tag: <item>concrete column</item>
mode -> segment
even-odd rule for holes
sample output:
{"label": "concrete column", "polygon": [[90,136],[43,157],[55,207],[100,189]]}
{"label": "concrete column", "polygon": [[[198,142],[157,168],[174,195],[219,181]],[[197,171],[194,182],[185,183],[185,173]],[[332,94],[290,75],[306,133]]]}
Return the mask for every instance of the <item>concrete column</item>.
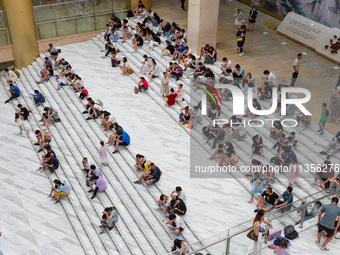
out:
{"label": "concrete column", "polygon": [[36,36],[36,32],[33,14],[32,6],[32,2],[29,0],[0,0],[2,8],[5,10],[8,24],[9,31],[11,39],[14,58],[14,66],[17,68],[21,68],[26,66],[30,64],[36,59],[39,53],[38,46]]}
{"label": "concrete column", "polygon": [[[146,10],[151,9],[152,4],[152,0],[142,0],[142,4],[144,4],[144,5],[146,9]],[[130,0],[130,6],[127,8],[131,9],[135,9],[138,6],[139,2],[139,0]]]}
{"label": "concrete column", "polygon": [[188,43],[189,48],[196,54],[199,54],[201,45],[208,44],[216,48],[217,36],[218,21],[219,11],[219,4],[220,0],[189,0],[188,7],[188,29],[187,33]]}

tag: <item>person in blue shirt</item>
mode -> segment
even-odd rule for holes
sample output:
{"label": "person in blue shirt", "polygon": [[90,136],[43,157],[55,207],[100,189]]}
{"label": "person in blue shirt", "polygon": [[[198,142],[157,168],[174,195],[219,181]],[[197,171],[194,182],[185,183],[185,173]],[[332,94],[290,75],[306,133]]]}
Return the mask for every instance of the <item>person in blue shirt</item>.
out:
{"label": "person in blue shirt", "polygon": [[122,146],[128,146],[130,143],[130,136],[124,131],[118,131],[117,134],[117,136],[114,142],[115,148],[115,152],[114,150],[113,154],[118,152],[119,150],[119,148],[120,144]]}
{"label": "person in blue shirt", "polygon": [[[291,204],[293,201],[293,196],[292,192],[293,188],[290,186],[288,186],[286,191],[278,198],[275,206],[273,207],[275,208],[279,208],[284,206],[286,206],[287,207],[284,207],[284,211],[289,211],[291,208],[291,206],[287,206],[285,205]],[[283,201],[281,200],[282,198],[283,200]]]}
{"label": "person in blue shirt", "polygon": [[[49,195],[49,197],[51,197],[55,198],[57,204],[60,200],[60,196],[66,196],[70,194],[71,187],[67,184],[65,180],[63,181],[61,181],[57,179],[53,180],[54,186],[52,186],[51,191]],[[54,191],[54,195],[52,196],[52,195]]]}
{"label": "person in blue shirt", "polygon": [[40,90],[34,90],[35,96],[34,94],[33,98],[35,102],[36,106],[40,106],[42,102],[43,104],[45,101],[45,97],[38,91]]}
{"label": "person in blue shirt", "polygon": [[285,150],[284,155],[285,153],[286,157],[284,160],[281,156],[280,159],[282,161],[281,165],[284,166],[289,166],[292,160],[295,160],[293,161],[298,162],[297,159],[297,157],[295,153],[291,148],[287,147]]}
{"label": "person in blue shirt", "polygon": [[113,42],[117,42],[119,38],[119,36],[117,32],[112,28],[111,31],[109,38],[109,40]]}
{"label": "person in blue shirt", "polygon": [[7,103],[13,99],[18,98],[16,97],[20,97],[20,89],[16,86],[14,85],[12,81],[9,81],[9,85],[10,87],[9,92],[11,93],[11,97],[7,100],[4,102]]}
{"label": "person in blue shirt", "polygon": [[175,50],[173,56],[173,60],[175,60],[177,54],[178,58],[178,62],[180,62],[181,54],[185,51],[185,47],[183,45],[179,44],[178,44],[175,46]]}
{"label": "person in blue shirt", "polygon": [[236,63],[235,68],[233,72],[233,78],[236,80],[237,79],[241,80],[245,75],[245,70],[241,67],[239,66],[241,65],[237,64]]}
{"label": "person in blue shirt", "polygon": [[161,172],[159,168],[153,163],[151,163],[150,166],[150,171],[147,173],[142,174],[139,180],[135,181],[134,184],[141,184],[144,179],[147,185],[154,184],[158,182],[160,178],[162,173]]}

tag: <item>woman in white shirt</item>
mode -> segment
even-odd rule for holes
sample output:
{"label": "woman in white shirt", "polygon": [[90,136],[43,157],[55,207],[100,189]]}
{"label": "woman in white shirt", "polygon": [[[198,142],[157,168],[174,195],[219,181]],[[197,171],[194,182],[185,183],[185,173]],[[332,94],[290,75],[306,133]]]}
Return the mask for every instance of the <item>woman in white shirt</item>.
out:
{"label": "woman in white shirt", "polygon": [[84,87],[84,83],[82,79],[77,75],[75,75],[75,79],[72,81],[73,89],[77,91],[77,92],[82,91],[80,90]]}
{"label": "woman in white shirt", "polygon": [[128,75],[128,71],[130,67],[128,61],[127,63],[127,58],[125,57],[123,57],[122,64],[120,68],[122,72],[122,75]]}
{"label": "woman in white shirt", "polygon": [[152,78],[157,77],[160,75],[160,69],[159,67],[153,59],[152,64],[152,68],[149,72],[150,78],[149,84],[152,80]]}

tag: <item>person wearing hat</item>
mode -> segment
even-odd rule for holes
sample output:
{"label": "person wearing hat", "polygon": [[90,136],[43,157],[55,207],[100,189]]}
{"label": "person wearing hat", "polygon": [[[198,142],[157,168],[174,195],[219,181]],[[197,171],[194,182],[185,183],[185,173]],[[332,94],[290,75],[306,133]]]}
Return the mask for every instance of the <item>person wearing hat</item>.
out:
{"label": "person wearing hat", "polygon": [[113,154],[118,152],[119,151],[119,147],[120,145],[123,146],[128,146],[130,143],[130,136],[124,131],[118,131],[117,134],[117,138],[114,140],[115,150],[113,153]]}
{"label": "person wearing hat", "polygon": [[243,14],[244,13],[242,13],[240,8],[239,7],[236,11],[236,13],[234,15],[235,19],[235,23],[234,23],[236,30],[238,30],[242,24]]}
{"label": "person wearing hat", "polygon": [[4,102],[7,103],[13,99],[14,99],[18,97],[20,97],[20,89],[16,86],[14,85],[12,81],[9,81],[9,85],[10,87],[8,91],[11,93],[11,97],[7,100]]}

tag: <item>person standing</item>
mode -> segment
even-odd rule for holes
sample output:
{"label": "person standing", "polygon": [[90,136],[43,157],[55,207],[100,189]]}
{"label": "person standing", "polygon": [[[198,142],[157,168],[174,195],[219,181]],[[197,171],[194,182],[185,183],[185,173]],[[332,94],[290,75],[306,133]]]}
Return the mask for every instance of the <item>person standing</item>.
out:
{"label": "person standing", "polygon": [[104,141],[100,141],[100,145],[101,145],[98,150],[98,153],[103,166],[108,166],[108,161],[107,156],[108,152],[108,148],[105,146]]}
{"label": "person standing", "polygon": [[248,21],[248,25],[249,29],[246,31],[254,31],[254,27],[255,25],[258,12],[258,11],[253,3],[251,6],[252,8],[249,13]]}
{"label": "person standing", "polygon": [[23,129],[23,117],[18,114],[20,113],[15,113],[15,121],[18,126],[20,130],[19,134],[24,134],[22,133]]}
{"label": "person standing", "polygon": [[290,86],[293,87],[295,83],[299,73],[300,65],[300,60],[302,59],[302,55],[303,54],[299,53],[294,61],[293,66],[292,80]]}
{"label": "person standing", "polygon": [[[253,224],[253,228],[255,235],[257,238],[257,239],[254,243],[253,253],[252,254],[256,255],[260,255],[262,254],[262,250],[263,234],[265,234],[269,231],[269,227],[272,228],[272,224],[268,221],[264,219],[265,217],[265,211],[261,209],[257,212],[257,213],[254,219]],[[261,226],[265,224],[266,224],[266,228],[263,227]]]}
{"label": "person standing", "polygon": [[329,111],[328,122],[332,122],[332,120],[335,120],[335,124],[338,124],[338,122],[340,118],[340,86],[339,86],[337,87],[336,88],[336,92],[332,94],[330,101]]}
{"label": "person standing", "polygon": [[184,8],[185,0],[180,0],[181,4],[181,8],[182,12],[185,12],[185,6]]}
{"label": "person standing", "polygon": [[[333,239],[334,235],[337,231],[340,226],[340,209],[337,205],[338,203],[338,199],[337,197],[333,197],[330,204],[323,206],[320,211],[318,217],[318,229],[317,240],[315,240],[316,244],[319,246],[321,250],[328,251],[330,250],[326,245]],[[322,233],[326,233],[326,238],[323,244],[320,246],[321,236],[322,238]],[[335,223],[337,219],[337,223],[335,227],[335,224]]]}
{"label": "person standing", "polygon": [[320,135],[323,135],[328,116],[329,116],[329,112],[327,108],[327,104],[325,103],[323,103],[322,106],[322,112],[320,117],[319,124],[320,129],[316,132],[320,132]]}
{"label": "person standing", "polygon": [[251,199],[247,202],[252,203],[254,199],[254,195],[260,193],[258,194],[262,194],[263,192],[263,188],[264,188],[261,181],[259,177],[259,173],[255,172],[257,173],[254,173],[254,177],[251,179],[250,184],[254,185],[253,186],[250,192],[251,194]]}
{"label": "person standing", "polygon": [[237,29],[238,31],[241,26],[242,25],[243,13],[242,13],[240,8],[239,7],[236,11],[235,15],[234,13],[235,20],[234,24],[236,29]]}
{"label": "person standing", "polygon": [[239,55],[239,57],[242,57],[244,55],[243,48],[245,40],[245,29],[246,29],[245,25],[242,25],[239,29],[236,34],[237,46],[236,50]]}

